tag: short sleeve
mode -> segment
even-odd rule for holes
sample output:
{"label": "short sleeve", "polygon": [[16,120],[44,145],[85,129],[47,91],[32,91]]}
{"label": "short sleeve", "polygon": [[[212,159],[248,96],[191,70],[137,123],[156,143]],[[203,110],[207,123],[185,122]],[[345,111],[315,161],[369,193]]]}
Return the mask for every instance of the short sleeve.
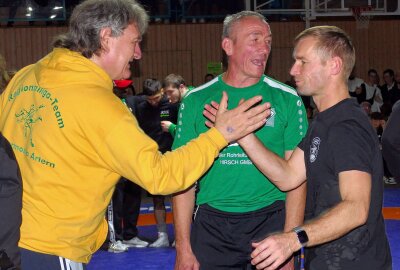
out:
{"label": "short sleeve", "polygon": [[328,142],[331,149],[335,173],[338,174],[343,171],[356,170],[371,173],[374,157],[374,150],[376,147],[377,140],[374,140],[369,131],[361,126],[360,124],[353,120],[348,120],[333,126],[329,132],[330,134]]}
{"label": "short sleeve", "polygon": [[285,151],[294,150],[302,139],[306,134],[308,127],[308,123],[307,114],[303,103],[300,97],[295,96],[290,99],[288,106],[288,115],[287,126],[284,133]]}

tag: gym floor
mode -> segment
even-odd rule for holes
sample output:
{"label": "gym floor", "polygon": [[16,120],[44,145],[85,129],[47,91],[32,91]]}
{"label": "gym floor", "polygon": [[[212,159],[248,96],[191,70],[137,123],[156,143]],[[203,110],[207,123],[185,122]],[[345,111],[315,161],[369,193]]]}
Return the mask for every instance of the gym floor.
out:
{"label": "gym floor", "polygon": [[[127,252],[121,253],[110,253],[106,251],[100,250],[94,254],[92,260],[88,266],[88,270],[133,270],[172,270],[174,265],[175,255],[175,250],[172,246],[166,248],[130,248]],[[385,219],[386,228],[391,248],[394,270],[400,270],[400,184],[393,186],[386,186],[384,194],[384,205],[383,212]],[[152,242],[157,238],[157,232],[152,212],[152,205],[148,200],[144,200],[141,209],[141,214],[139,220],[139,236],[143,239]],[[167,213],[167,219],[169,235],[169,239],[172,244],[174,237],[173,227],[171,224],[171,212]],[[170,210],[169,203],[166,211]]]}

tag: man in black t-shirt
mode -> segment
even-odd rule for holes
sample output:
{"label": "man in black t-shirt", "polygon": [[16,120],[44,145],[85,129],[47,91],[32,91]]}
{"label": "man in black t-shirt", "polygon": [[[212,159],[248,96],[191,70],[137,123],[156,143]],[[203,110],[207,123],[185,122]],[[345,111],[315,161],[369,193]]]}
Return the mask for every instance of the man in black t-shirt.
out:
{"label": "man in black t-shirt", "polygon": [[[294,53],[295,62],[290,72],[294,77],[298,91],[302,95],[312,96],[319,112],[309,128],[306,136],[293,153],[288,162],[271,153],[252,133],[238,141],[256,166],[276,185],[283,190],[290,190],[307,181],[306,223],[290,232],[272,235],[263,240],[253,243],[252,262],[259,269],[276,269],[296,251],[308,247],[306,254],[305,269],[312,270],[320,269],[363,270],[387,270],[392,269],[390,252],[381,211],[382,206],[383,188],[382,182],[383,172],[382,160],[377,136],[369,122],[368,118],[355,101],[350,98],[348,91],[347,80],[355,62],[355,51],[350,39],[344,31],[334,26],[317,26],[305,30],[296,37]],[[213,108],[208,115],[212,119]]]}

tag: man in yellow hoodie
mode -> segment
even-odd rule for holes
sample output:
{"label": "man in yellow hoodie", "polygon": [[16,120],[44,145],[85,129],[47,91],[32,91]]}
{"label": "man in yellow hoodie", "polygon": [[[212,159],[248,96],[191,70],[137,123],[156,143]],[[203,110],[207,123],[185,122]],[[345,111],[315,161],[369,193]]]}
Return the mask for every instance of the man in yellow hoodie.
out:
{"label": "man in yellow hoodie", "polygon": [[23,181],[23,199],[20,247],[23,269],[84,269],[93,254],[105,240],[107,229],[104,213],[118,179],[122,176],[133,181],[154,194],[168,194],[188,188],[210,167],[218,154],[227,144],[262,126],[270,112],[266,104],[250,108],[261,100],[260,95],[249,100],[232,110],[227,110],[227,95],[223,96],[215,127],[183,147],[163,155],[159,153],[157,144],[143,133],[129,110],[113,93],[112,80],[130,78],[130,62],[141,58],[140,42],[147,26],[148,16],[142,7],[135,0],[87,0],[76,7],[70,19],[69,33],[56,38],[53,51],[35,64],[27,66],[16,74],[0,98],[0,130],[10,142],[20,167]]}

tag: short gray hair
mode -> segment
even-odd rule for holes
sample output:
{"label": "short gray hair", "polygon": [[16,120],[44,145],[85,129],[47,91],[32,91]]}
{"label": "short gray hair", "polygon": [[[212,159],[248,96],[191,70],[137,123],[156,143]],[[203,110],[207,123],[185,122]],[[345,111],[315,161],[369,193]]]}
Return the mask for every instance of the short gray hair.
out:
{"label": "short gray hair", "polygon": [[134,0],[87,0],[76,6],[70,18],[69,27],[69,31],[65,34],[58,36],[53,43],[53,47],[65,48],[82,53],[82,55],[88,58],[97,53],[101,50],[100,31],[105,28],[110,28],[112,36],[119,37],[130,24],[135,23],[141,35],[145,33],[148,25],[149,17],[145,10],[139,3]]}
{"label": "short gray hair", "polygon": [[223,24],[222,39],[225,38],[229,38],[231,34],[232,29],[234,25],[235,24],[244,18],[249,17],[254,17],[258,18],[266,23],[267,23],[265,17],[261,14],[257,12],[253,11],[249,11],[245,10],[247,11],[242,11],[235,14],[229,15],[225,18]]}

